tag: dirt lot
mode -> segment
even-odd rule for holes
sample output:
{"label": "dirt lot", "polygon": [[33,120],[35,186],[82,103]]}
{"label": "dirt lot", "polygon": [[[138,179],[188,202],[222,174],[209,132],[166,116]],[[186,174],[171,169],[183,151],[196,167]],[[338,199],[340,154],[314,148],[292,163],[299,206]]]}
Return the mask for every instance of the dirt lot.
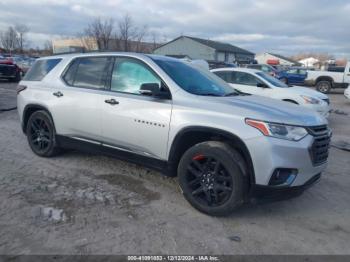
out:
{"label": "dirt lot", "polygon": [[[221,218],[209,217],[194,210],[183,198],[174,178],[167,178],[156,172],[112,158],[76,152],[70,152],[56,158],[48,159],[39,158],[32,153],[21,130],[16,111],[0,112],[0,254],[7,254],[194,254],[350,254],[350,153],[332,147],[328,169],[320,182],[299,197],[291,200],[259,205],[248,205],[229,217]],[[350,102],[346,98],[340,93],[330,95],[333,108],[349,114],[337,111],[330,116],[330,124],[334,132],[333,141],[350,141]],[[0,86],[0,108],[15,106],[14,85],[2,82]]]}

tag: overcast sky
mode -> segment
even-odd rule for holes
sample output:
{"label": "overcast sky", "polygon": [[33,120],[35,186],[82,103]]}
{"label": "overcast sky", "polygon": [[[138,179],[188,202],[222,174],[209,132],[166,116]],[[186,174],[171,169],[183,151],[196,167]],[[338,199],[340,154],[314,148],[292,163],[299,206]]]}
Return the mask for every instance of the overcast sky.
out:
{"label": "overcast sky", "polygon": [[337,56],[350,58],[350,0],[214,0],[119,0],[75,0],[0,0],[0,31],[18,22],[26,24],[31,28],[29,36],[32,46],[42,45],[45,40],[61,36],[73,36],[82,31],[86,24],[96,17],[111,17],[117,20],[126,13],[130,14],[137,25],[147,24],[150,31],[155,31],[161,40],[170,40],[180,35],[188,35],[228,42],[257,53],[268,51],[288,55],[304,52],[326,52]]}

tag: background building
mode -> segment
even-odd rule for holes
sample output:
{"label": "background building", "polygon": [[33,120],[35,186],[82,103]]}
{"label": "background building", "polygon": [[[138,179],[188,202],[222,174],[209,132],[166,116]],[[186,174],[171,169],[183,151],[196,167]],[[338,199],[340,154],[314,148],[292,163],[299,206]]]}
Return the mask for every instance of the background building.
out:
{"label": "background building", "polygon": [[262,53],[264,54],[260,54],[256,55],[255,60],[260,64],[278,65],[287,66],[301,66],[302,64],[289,58],[283,56],[278,54],[270,53]]}
{"label": "background building", "polygon": [[90,51],[94,51],[98,50],[97,41],[91,38],[72,38],[70,39],[60,39],[52,40],[52,46],[53,52],[54,54],[67,53],[77,52]]}
{"label": "background building", "polygon": [[167,43],[162,45],[154,50],[155,54],[170,56],[185,56],[189,57],[193,59],[201,59],[205,60],[209,62],[215,62],[238,63],[240,64],[253,63],[255,54],[251,52],[227,43],[186,36],[181,36]]}

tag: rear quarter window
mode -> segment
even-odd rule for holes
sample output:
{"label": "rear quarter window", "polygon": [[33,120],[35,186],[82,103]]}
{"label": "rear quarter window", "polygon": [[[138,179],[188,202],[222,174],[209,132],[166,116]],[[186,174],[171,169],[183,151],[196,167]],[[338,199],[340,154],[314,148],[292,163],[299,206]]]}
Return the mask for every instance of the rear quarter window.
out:
{"label": "rear quarter window", "polygon": [[28,81],[41,81],[57,64],[63,59],[44,59],[42,60],[37,60],[30,69],[25,76],[23,80]]}

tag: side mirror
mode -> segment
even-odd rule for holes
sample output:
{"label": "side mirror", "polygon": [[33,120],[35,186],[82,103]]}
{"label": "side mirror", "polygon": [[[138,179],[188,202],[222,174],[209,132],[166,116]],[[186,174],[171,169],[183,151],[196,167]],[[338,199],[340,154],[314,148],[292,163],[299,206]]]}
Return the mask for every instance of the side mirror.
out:
{"label": "side mirror", "polygon": [[269,88],[265,83],[259,82],[257,83],[257,87],[262,88]]}
{"label": "side mirror", "polygon": [[142,84],[139,91],[141,95],[149,96],[162,99],[169,99],[171,98],[170,93],[169,91],[163,89],[166,89],[162,87],[157,83],[144,83],[146,84]]}

